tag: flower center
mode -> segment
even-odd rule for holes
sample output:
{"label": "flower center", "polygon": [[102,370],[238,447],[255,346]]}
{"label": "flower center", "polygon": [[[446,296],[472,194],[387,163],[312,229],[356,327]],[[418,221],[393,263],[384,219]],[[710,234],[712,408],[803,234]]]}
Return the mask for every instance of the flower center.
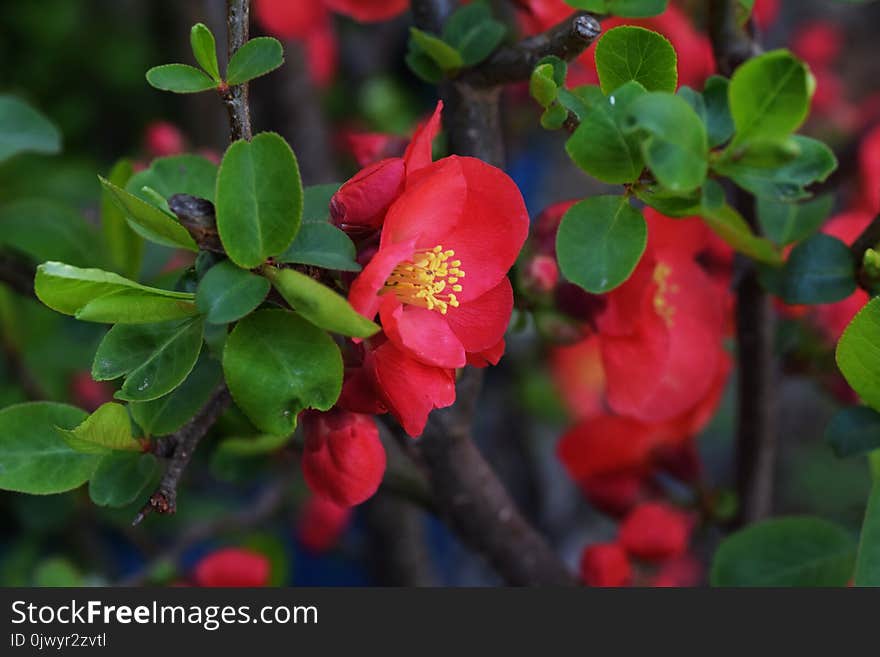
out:
{"label": "flower center", "polygon": [[653,304],[655,311],[664,321],[669,328],[673,325],[673,318],[676,310],[674,306],[668,302],[668,295],[677,293],[679,290],[679,286],[674,284],[670,284],[668,279],[672,272],[671,267],[663,262],[656,264],[653,274],[653,279],[657,286],[653,299]]}
{"label": "flower center", "polygon": [[461,267],[461,260],[450,260],[456,253],[452,250],[444,250],[440,244],[432,249],[415,253],[410,260],[398,264],[387,280],[382,293],[393,292],[401,302],[431,310],[436,310],[445,315],[450,307],[459,307],[459,302],[455,294],[463,290],[458,281],[466,276]]}

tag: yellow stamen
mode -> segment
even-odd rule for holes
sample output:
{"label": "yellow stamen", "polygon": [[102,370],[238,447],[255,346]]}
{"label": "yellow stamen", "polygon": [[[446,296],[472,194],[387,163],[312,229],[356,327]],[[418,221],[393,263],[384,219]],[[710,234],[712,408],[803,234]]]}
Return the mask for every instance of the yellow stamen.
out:
{"label": "yellow stamen", "polygon": [[653,304],[655,311],[664,321],[669,328],[673,325],[673,319],[675,312],[675,306],[670,303],[668,299],[668,294],[676,294],[679,290],[679,286],[674,284],[670,284],[668,280],[672,272],[669,265],[661,262],[656,265],[653,274],[653,279],[657,286],[657,290],[654,295],[653,300]]}
{"label": "yellow stamen", "polygon": [[385,283],[382,293],[392,292],[404,303],[438,311],[443,315],[447,314],[449,307],[458,307],[459,303],[456,294],[463,290],[459,280],[465,278],[465,273],[461,268],[461,260],[449,260],[456,253],[452,250],[445,250],[439,245],[430,250],[415,253],[410,260],[400,263],[394,270]]}

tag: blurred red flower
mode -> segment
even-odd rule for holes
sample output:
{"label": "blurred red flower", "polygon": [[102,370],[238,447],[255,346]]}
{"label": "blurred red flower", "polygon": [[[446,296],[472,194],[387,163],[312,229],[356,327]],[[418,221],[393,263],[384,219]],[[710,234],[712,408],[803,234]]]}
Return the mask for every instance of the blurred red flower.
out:
{"label": "blurred red flower", "polygon": [[186,150],[186,141],[180,129],[175,125],[166,121],[154,121],[147,125],[144,135],[144,145],[148,155],[152,158],[162,157],[180,154]]}
{"label": "blurred red flower", "polygon": [[310,411],[303,413],[302,421],[305,437],[305,446],[302,458],[302,469],[306,483],[315,494],[326,497],[341,506],[353,506],[368,500],[378,489],[385,471],[386,455],[374,419],[368,415],[352,413],[337,408],[325,413]]}
{"label": "blurred red flower", "polygon": [[305,503],[300,510],[296,530],[299,541],[308,550],[315,553],[326,552],[334,547],[348,526],[351,516],[351,507],[340,506],[327,498],[313,494]]}
{"label": "blurred red flower", "polygon": [[271,568],[268,559],[263,555],[254,551],[240,548],[224,548],[216,551],[202,558],[195,567],[193,576],[196,585],[204,587],[259,587],[268,586]]}
{"label": "blurred red flower", "polygon": [[94,411],[103,404],[112,401],[115,389],[111,383],[94,381],[89,371],[80,371],[73,374],[69,386],[71,398],[74,404],[90,412]]}
{"label": "blurred red flower", "polygon": [[837,25],[826,20],[812,21],[799,25],[792,39],[792,51],[813,68],[822,68],[832,65],[838,57],[843,46],[844,34]]}
{"label": "blurred red flower", "polygon": [[619,543],[631,556],[647,561],[661,561],[678,557],[686,552],[690,538],[692,520],[687,514],[664,502],[646,502],[633,509],[619,526]]}
{"label": "blurred red flower", "polygon": [[580,572],[582,581],[588,586],[603,587],[622,587],[630,584],[632,577],[632,571],[627,554],[617,543],[593,544],[584,549],[580,561]]}
{"label": "blurred red flower", "polygon": [[[390,19],[406,11],[409,7],[409,0],[323,0],[327,7],[334,11],[362,22],[376,22]],[[298,2],[303,0],[293,0]]]}

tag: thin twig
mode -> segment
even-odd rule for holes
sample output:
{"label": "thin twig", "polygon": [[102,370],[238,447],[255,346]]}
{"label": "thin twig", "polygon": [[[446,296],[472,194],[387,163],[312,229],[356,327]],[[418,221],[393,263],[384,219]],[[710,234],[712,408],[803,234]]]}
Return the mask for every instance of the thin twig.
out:
{"label": "thin twig", "polygon": [[[235,141],[240,139],[251,140],[252,134],[250,112],[248,98],[248,83],[231,86],[223,94],[223,99],[229,116],[230,130],[230,141]],[[227,0],[227,42],[229,59],[247,42],[249,35],[249,18],[250,0]]]}
{"label": "thin twig", "polygon": [[148,513],[153,512],[160,514],[172,514],[176,512],[177,490],[185,470],[188,465],[199,442],[207,433],[230,403],[231,399],[229,392],[225,385],[221,385],[201,410],[183,427],[171,435],[155,442],[153,452],[160,456],[170,456],[165,472],[156,491],[152,494],[147,503],[134,518],[133,525],[139,524]]}
{"label": "thin twig", "polygon": [[709,6],[709,28],[714,54],[720,72],[724,75],[729,77],[738,66],[761,52],[759,45],[750,37],[737,21],[738,0],[711,0]]}

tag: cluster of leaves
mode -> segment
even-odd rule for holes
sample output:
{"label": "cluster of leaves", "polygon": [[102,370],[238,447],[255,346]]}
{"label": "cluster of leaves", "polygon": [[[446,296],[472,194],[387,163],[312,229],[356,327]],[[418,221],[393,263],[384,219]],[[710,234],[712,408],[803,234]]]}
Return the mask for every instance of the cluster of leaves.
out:
{"label": "cluster of leaves", "polygon": [[[676,52],[663,36],[643,28],[627,26],[610,30],[599,41],[595,55],[600,84],[565,88],[566,63],[553,57],[541,62],[532,75],[531,93],[545,109],[542,121],[547,128],[574,128],[565,148],[576,165],[599,181],[625,186],[623,195],[592,197],[574,206],[562,221],[557,245],[560,268],[567,278],[592,293],[606,293],[626,280],[641,257],[646,243],[646,226],[639,210],[630,203],[634,198],[670,217],[698,216],[734,249],[768,266],[768,277],[784,287],[786,298],[802,303],[820,303],[841,298],[854,290],[854,266],[841,267],[842,244],[829,245],[830,236],[814,236],[798,247],[802,252],[783,268],[780,247],[813,233],[831,208],[827,199],[805,203],[808,185],[825,180],[837,165],[830,148],[813,139],[793,134],[807,116],[815,82],[806,66],[786,50],[774,51],[756,58],[737,69],[732,78],[710,77],[702,92],[677,85]],[[758,199],[759,216],[769,238],[759,237],[729,201],[722,180],[726,179]],[[807,257],[824,275],[802,266]]]}
{"label": "cluster of leaves", "polygon": [[[328,332],[363,338],[379,329],[356,312],[334,288],[338,271],[358,271],[353,242],[329,221],[329,199],[339,186],[327,185],[303,189],[296,156],[277,133],[260,133],[250,141],[239,140],[229,146],[219,167],[203,157],[188,155],[160,158],[135,175],[129,162],[121,162],[104,178],[100,233],[77,216],[61,232],[57,215],[40,214],[39,207],[7,209],[9,234],[5,242],[41,261],[35,280],[35,295],[49,308],[79,320],[113,325],[98,345],[91,371],[95,381],[120,381],[115,399],[90,415],[70,405],[42,402],[18,404],[0,411],[0,488],[35,494],[59,493],[86,483],[95,504],[123,507],[136,499],[158,478],[160,467],[150,450],[152,439],[177,432],[200,410],[224,379],[239,408],[265,439],[249,442],[248,450],[271,451],[281,446],[296,428],[298,413],[307,408],[329,410],[340,394],[343,370],[340,349]],[[170,208],[168,201],[182,193],[214,206],[220,252],[204,251]],[[148,284],[138,281],[146,250],[163,247],[198,253],[194,265]],[[20,124],[34,126],[31,142],[23,129],[8,148],[50,149],[45,126],[18,105]],[[209,75],[216,68],[212,36],[198,25],[193,28],[193,48]],[[258,54],[242,60],[246,72],[263,47],[247,48],[254,40],[237,52]]]}

